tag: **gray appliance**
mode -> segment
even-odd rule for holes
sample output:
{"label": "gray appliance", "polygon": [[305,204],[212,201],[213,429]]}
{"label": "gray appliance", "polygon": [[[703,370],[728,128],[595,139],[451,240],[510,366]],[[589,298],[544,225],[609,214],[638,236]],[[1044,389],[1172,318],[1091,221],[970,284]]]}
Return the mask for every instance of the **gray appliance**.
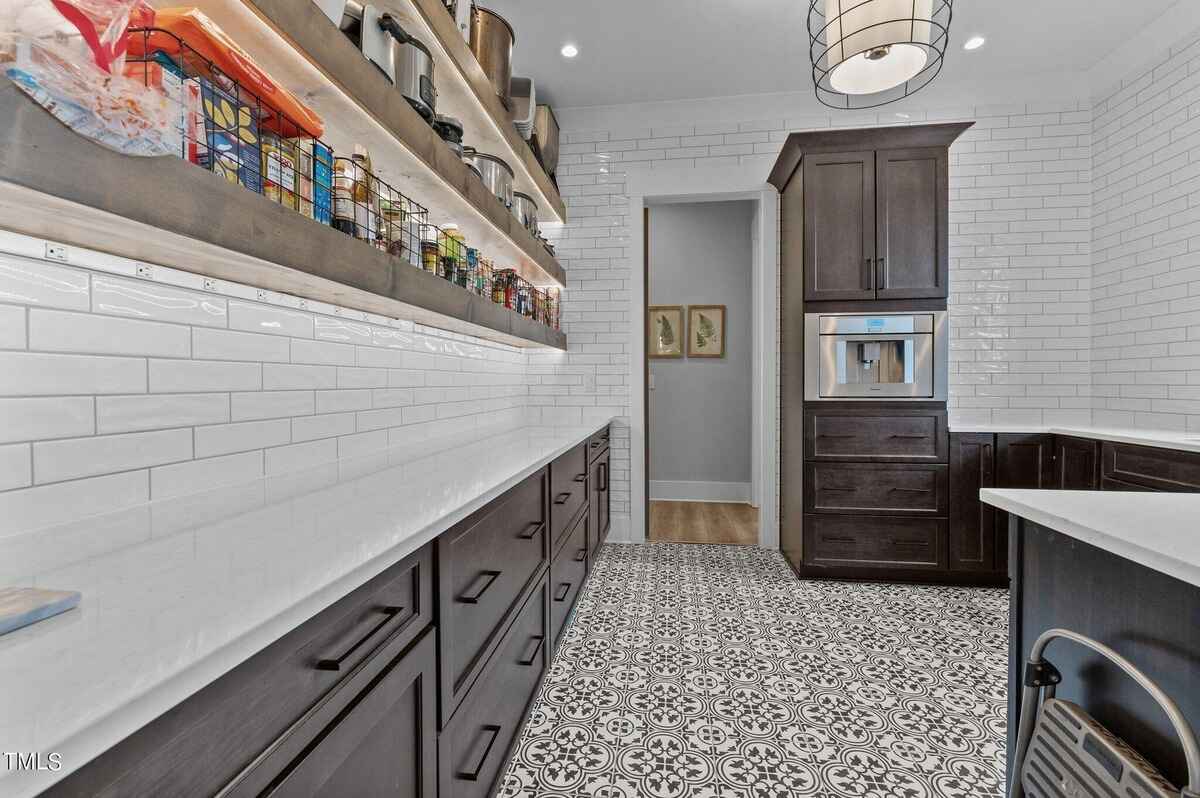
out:
{"label": "gray appliance", "polygon": [[946,401],[948,389],[948,328],[945,310],[896,313],[810,313],[805,315],[805,401],[851,400]]}
{"label": "gray appliance", "polygon": [[392,82],[413,108],[428,121],[432,121],[436,111],[436,91],[434,79],[434,63],[432,55],[425,45],[405,32],[393,14],[379,11],[378,7],[349,0],[345,4],[339,28]]}

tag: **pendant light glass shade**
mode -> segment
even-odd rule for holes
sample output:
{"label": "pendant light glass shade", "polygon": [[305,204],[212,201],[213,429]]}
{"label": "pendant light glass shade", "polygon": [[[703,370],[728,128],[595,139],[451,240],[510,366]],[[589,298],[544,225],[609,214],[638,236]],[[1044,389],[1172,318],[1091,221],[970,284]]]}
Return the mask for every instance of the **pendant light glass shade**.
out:
{"label": "pendant light glass shade", "polygon": [[949,35],[952,0],[810,0],[809,20],[810,48],[816,94],[821,102],[835,108],[856,109],[873,107],[903,98],[929,83],[940,70]]}

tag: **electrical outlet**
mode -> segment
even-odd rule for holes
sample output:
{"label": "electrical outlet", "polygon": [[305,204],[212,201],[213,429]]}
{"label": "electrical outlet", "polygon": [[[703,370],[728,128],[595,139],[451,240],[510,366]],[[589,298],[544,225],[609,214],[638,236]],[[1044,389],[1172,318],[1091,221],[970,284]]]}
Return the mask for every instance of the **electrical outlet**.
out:
{"label": "electrical outlet", "polygon": [[256,295],[257,299],[260,301],[268,301],[268,292],[262,289],[258,289]]}
{"label": "electrical outlet", "polygon": [[48,241],[45,246],[45,258],[63,262],[67,262],[69,258],[68,255],[68,250],[65,245],[48,243]]}
{"label": "electrical outlet", "polygon": [[136,272],[137,277],[144,279],[153,279],[153,268],[151,265],[143,263],[137,263]]}
{"label": "electrical outlet", "polygon": [[308,305],[307,300],[299,297],[298,302],[298,307],[301,309],[307,309]]}
{"label": "electrical outlet", "polygon": [[216,292],[217,288],[216,281],[211,278],[204,278],[202,285],[204,290],[210,292]]}

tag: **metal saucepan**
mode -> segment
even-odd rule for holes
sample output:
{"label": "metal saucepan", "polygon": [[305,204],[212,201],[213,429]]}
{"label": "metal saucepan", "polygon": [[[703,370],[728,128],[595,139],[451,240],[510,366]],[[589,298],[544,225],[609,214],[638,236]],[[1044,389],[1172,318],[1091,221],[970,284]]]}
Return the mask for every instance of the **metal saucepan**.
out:
{"label": "metal saucepan", "polygon": [[528,195],[520,192],[514,192],[513,196],[512,211],[517,220],[528,230],[536,236],[538,232],[538,210],[536,202]]}
{"label": "metal saucepan", "polygon": [[493,11],[477,5],[472,8],[469,40],[470,48],[495,88],[497,94],[506,108],[511,108],[511,73],[512,51],[515,40],[515,35],[510,24]]}
{"label": "metal saucepan", "polygon": [[505,161],[495,156],[482,153],[470,147],[464,147],[463,159],[478,171],[485,186],[510,209],[513,203],[513,185],[514,173]]}

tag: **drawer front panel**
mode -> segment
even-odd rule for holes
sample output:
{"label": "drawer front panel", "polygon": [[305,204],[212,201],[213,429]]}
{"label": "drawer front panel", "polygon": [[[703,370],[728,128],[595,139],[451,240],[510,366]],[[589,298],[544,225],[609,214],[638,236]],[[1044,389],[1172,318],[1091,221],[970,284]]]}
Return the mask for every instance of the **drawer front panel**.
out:
{"label": "drawer front panel", "polygon": [[581,444],[553,462],[550,467],[551,479],[551,521],[552,551],[556,552],[570,532],[569,526],[588,499],[588,467],[587,444]]}
{"label": "drawer front panel", "polygon": [[552,564],[550,585],[551,599],[551,628],[554,642],[557,641],[587,577],[589,556],[588,546],[590,526],[590,514],[585,514],[580,517],[567,542],[557,554]]}
{"label": "drawer front panel", "polygon": [[513,625],[451,723],[439,738],[439,773],[440,795],[458,798],[483,798],[491,793],[493,785],[504,771],[508,752],[518,732],[528,706],[547,663],[549,649],[546,610],[548,583],[544,579],[542,585],[529,596]]}
{"label": "drawer front panel", "polygon": [[805,458],[828,460],[863,460],[935,462],[946,462],[948,455],[948,436],[945,411],[871,410],[861,407],[844,409],[805,408]]}
{"label": "drawer front panel", "polygon": [[948,471],[944,465],[811,462],[807,464],[805,481],[806,511],[825,513],[855,513],[874,512],[909,515],[946,516],[949,504]]}
{"label": "drawer front panel", "polygon": [[805,515],[805,544],[804,563],[813,566],[871,568],[940,569],[946,566],[947,521],[939,519],[830,515]]}
{"label": "drawer front panel", "polygon": [[1189,452],[1109,442],[1104,442],[1102,449],[1102,475],[1106,481],[1116,480],[1164,492],[1200,492],[1200,454]]}
{"label": "drawer front panel", "polygon": [[461,696],[514,612],[524,592],[538,575],[547,559],[547,529],[543,522],[546,480],[544,471],[523,482],[487,508],[438,538],[441,610],[443,717],[448,718],[456,698]]}

